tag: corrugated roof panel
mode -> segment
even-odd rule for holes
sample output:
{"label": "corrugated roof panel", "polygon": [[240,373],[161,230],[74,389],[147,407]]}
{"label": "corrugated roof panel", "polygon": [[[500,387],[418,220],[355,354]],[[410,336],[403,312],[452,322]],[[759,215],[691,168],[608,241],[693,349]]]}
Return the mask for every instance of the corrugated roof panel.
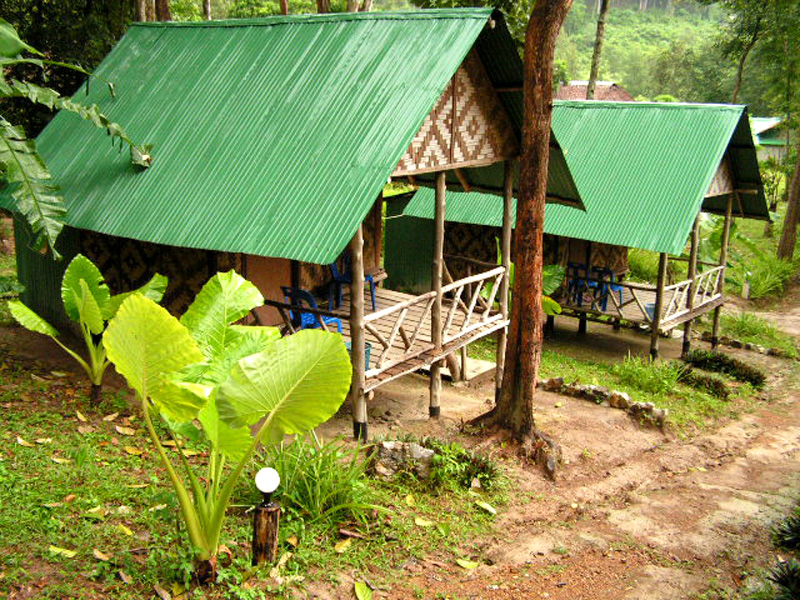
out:
{"label": "corrugated roof panel", "polygon": [[[737,187],[759,189],[758,193],[742,195],[742,209],[747,217],[765,218],[768,214],[745,109],[740,106],[638,103],[556,102],[553,115],[553,126],[587,208],[585,212],[558,205],[546,205],[544,230],[550,234],[677,254],[682,251],[696,215],[702,205],[705,210],[720,210],[714,203],[722,200],[704,198],[724,153],[729,150]],[[447,194],[446,215],[447,220],[499,226],[502,220],[502,203],[498,198],[473,192],[469,194]],[[432,190],[420,190],[403,214],[431,218],[433,209]]]}
{"label": "corrugated roof panel", "polygon": [[452,10],[298,16],[223,22],[134,25],[95,72],[117,85],[117,98],[111,99],[102,85],[95,84],[84,102],[97,103],[112,120],[123,123],[133,140],[154,144],[152,168],[139,173],[130,166],[127,154],[110,151],[101,134],[71,114],[59,113],[38,138],[38,146],[65,195],[69,225],[115,235],[173,245],[283,257],[318,263],[332,262],[349,240],[445,86],[485,26],[491,9]]}

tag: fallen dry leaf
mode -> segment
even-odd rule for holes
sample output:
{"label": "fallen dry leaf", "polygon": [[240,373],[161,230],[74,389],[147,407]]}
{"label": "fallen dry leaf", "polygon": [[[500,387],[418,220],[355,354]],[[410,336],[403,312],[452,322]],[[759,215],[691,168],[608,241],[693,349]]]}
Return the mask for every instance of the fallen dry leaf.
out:
{"label": "fallen dry leaf", "polygon": [[86,423],[88,421],[86,417],[78,410],[76,410],[76,415],[79,421],[82,422]]}
{"label": "fallen dry leaf", "polygon": [[93,548],[93,556],[97,559],[104,562],[107,562],[111,560],[112,556],[108,554],[102,552],[95,548],[94,550]]}
{"label": "fallen dry leaf", "polygon": [[113,413],[103,417],[103,421],[107,421],[109,422],[115,420],[119,415],[119,413]]}
{"label": "fallen dry leaf", "polygon": [[126,487],[130,489],[140,489],[145,488],[149,486],[149,483],[138,483],[136,484],[126,484],[125,488]]}
{"label": "fallen dry leaf", "polygon": [[80,434],[85,435],[94,431],[93,427],[89,425],[80,425],[76,428]]}
{"label": "fallen dry leaf", "polygon": [[17,444],[18,444],[24,447],[34,447],[35,445],[25,440],[19,436],[17,436],[16,440]]}
{"label": "fallen dry leaf", "polygon": [[34,440],[36,444],[41,444],[39,445],[48,444],[52,442],[52,438],[38,438]]}
{"label": "fallen dry leaf", "polygon": [[63,502],[69,503],[73,501],[77,498],[77,495],[73,493],[66,495]]}
{"label": "fallen dry leaf", "polygon": [[52,456],[51,459],[54,462],[58,464],[70,464],[73,462],[72,459],[55,456]]}
{"label": "fallen dry leaf", "polygon": [[132,580],[131,576],[130,576],[122,570],[118,570],[118,575],[123,582],[123,583],[127,584],[131,584],[133,580]]}
{"label": "fallen dry leaf", "polygon": [[292,535],[287,538],[286,542],[295,549],[297,547],[299,543],[299,539],[296,535]]}
{"label": "fallen dry leaf", "polygon": [[126,446],[125,445],[124,450],[127,454],[135,456],[140,456],[143,454],[143,450],[140,449],[135,447],[130,446]]}
{"label": "fallen dry leaf", "polygon": [[55,555],[62,556],[66,558],[72,558],[77,555],[77,551],[58,547],[51,545],[48,548],[49,552]]}
{"label": "fallen dry leaf", "polygon": [[154,584],[153,588],[158,596],[162,600],[172,600],[171,594],[164,589],[158,584]]}
{"label": "fallen dry leaf", "polygon": [[133,531],[129,528],[126,526],[122,524],[118,524],[117,527],[122,533],[129,536],[133,536]]}
{"label": "fallen dry leaf", "polygon": [[121,426],[119,425],[115,425],[115,429],[119,434],[128,436],[132,436],[136,434],[136,432],[133,428]]}
{"label": "fallen dry leaf", "polygon": [[336,553],[344,553],[349,548],[352,543],[352,538],[348,538],[339,541],[335,544],[334,549]]}
{"label": "fallen dry leaf", "polygon": [[420,517],[415,517],[414,521],[417,526],[424,527],[430,527],[434,525],[434,522],[424,518]]}

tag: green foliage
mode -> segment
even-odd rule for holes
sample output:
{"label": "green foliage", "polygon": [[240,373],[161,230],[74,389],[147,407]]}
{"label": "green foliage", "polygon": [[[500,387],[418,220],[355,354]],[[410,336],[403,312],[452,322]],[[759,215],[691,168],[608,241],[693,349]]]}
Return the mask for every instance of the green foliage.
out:
{"label": "green foliage", "polygon": [[775,545],[786,549],[795,551],[800,550],[800,515],[796,514],[786,518],[776,527],[772,531],[772,540]]}
{"label": "green foliage", "polygon": [[262,454],[261,461],[277,470],[281,478],[281,484],[276,495],[288,520],[301,520],[307,525],[316,523],[331,531],[348,522],[355,522],[361,525],[367,525],[373,511],[377,508],[375,495],[368,483],[366,474],[367,462],[360,454],[360,447],[354,446],[350,449],[339,439],[321,443],[313,433],[310,440],[297,435],[294,440],[269,447]]}
{"label": "green foliage", "polygon": [[777,586],[777,593],[774,600],[794,600],[800,597],[800,564],[795,558],[790,558],[789,560],[780,562],[772,569],[768,578],[771,581]]}
{"label": "green foliage", "polygon": [[467,490],[471,489],[474,480],[478,480],[481,489],[492,490],[502,485],[503,481],[501,472],[497,464],[489,457],[467,449],[457,442],[447,442],[434,438],[424,438],[420,441],[421,445],[434,451],[433,465],[430,477],[429,484],[435,488],[445,488]]}
{"label": "green foliage", "polygon": [[[251,332],[233,324],[264,300],[255,287],[232,271],[215,275],[205,286],[180,321],[145,296],[136,293],[125,299],[104,335],[109,359],[138,395],[148,432],[177,496],[186,529],[198,560],[207,561],[217,555],[223,523],[233,489],[259,444],[278,442],[286,433],[305,433],[331,417],[343,402],[350,383],[350,361],[341,336],[321,331],[304,331],[286,338],[279,338],[274,329],[253,327]],[[198,439],[196,419],[201,425],[209,452],[207,474],[201,477],[190,464],[179,443],[175,443],[188,484],[168,457],[152,418],[159,415],[177,439]],[[227,460],[234,464],[230,471],[224,470]]]}
{"label": "green foliage", "polygon": [[[69,318],[80,326],[88,356],[88,362],[57,339],[59,334],[57,330],[29,308],[17,300],[8,301],[8,307],[12,316],[20,325],[34,332],[49,336],[71,356],[75,359],[84,370],[92,384],[99,390],[105,371],[110,363],[107,359],[102,335],[108,320],[114,316],[121,302],[132,293],[125,293],[112,296],[99,269],[85,256],[78,254],[70,263],[65,271],[62,281],[61,294],[65,312]],[[136,292],[156,302],[160,301],[166,289],[167,283],[166,277],[156,274],[152,279]]]}
{"label": "green foliage", "polygon": [[629,355],[622,363],[617,363],[611,367],[611,372],[624,384],[634,386],[645,393],[655,395],[667,394],[674,390],[681,378],[686,367],[676,362],[658,361],[647,358]]}
{"label": "green foliage", "polygon": [[699,390],[704,391],[711,395],[726,401],[730,395],[730,391],[725,381],[719,377],[710,374],[700,373],[689,367],[685,366],[679,377],[679,381]]}
{"label": "green foliage", "polygon": [[693,350],[683,358],[686,362],[701,369],[715,372],[724,373],[742,382],[748,383],[755,388],[761,388],[766,380],[766,374],[755,367],[721,352],[713,351]]}
{"label": "green foliage", "polygon": [[749,343],[761,345],[767,348],[777,348],[786,356],[794,358],[798,356],[797,344],[794,337],[781,331],[769,321],[750,312],[742,311],[734,314],[728,313],[722,313],[720,322],[722,334],[745,343]]}

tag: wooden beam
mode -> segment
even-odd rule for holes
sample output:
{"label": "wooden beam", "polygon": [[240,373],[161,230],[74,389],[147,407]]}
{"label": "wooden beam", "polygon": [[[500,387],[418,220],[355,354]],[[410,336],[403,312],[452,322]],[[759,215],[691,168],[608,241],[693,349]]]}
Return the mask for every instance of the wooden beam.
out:
{"label": "wooden beam", "polygon": [[651,339],[650,354],[653,359],[658,358],[659,352],[659,334],[661,318],[661,313],[663,309],[664,292],[668,261],[668,255],[665,253],[660,253],[659,258],[659,267],[656,294],[656,299],[653,319],[651,325]]}
{"label": "wooden beam", "polygon": [[[691,312],[694,305],[694,299],[696,287],[696,280],[697,273],[699,238],[700,214],[697,214],[691,234],[690,247],[690,255],[688,263],[688,276],[691,282],[688,290],[687,305],[687,309]],[[691,346],[692,331],[693,319],[688,319],[684,326],[684,336],[682,348],[682,356],[684,357],[689,353]]]}
{"label": "wooden beam", "polygon": [[[587,242],[585,257],[585,273],[584,280],[588,285],[591,275],[591,266],[592,244],[591,240]],[[587,330],[587,321],[585,317],[581,317],[579,320],[578,334],[585,334]],[[584,294],[584,290],[580,290],[580,294]]]}
{"label": "wooden beam", "polygon": [[455,169],[455,174],[461,186],[465,192],[471,192],[471,186],[465,174],[461,168]]}
{"label": "wooden beam", "polygon": [[350,244],[351,272],[352,277],[350,287],[350,322],[352,377],[350,393],[350,397],[353,414],[353,428],[354,438],[366,441],[368,437],[367,412],[365,388],[365,356],[364,287],[363,243],[363,226],[360,225]]}
{"label": "wooden beam", "polygon": [[[718,292],[722,294],[724,286],[724,282],[728,251],[733,201],[734,193],[728,194],[728,199],[725,216],[722,244],[720,252],[720,266],[723,267],[719,282]],[[717,349],[719,342],[719,330],[722,305],[720,305],[714,311],[712,331],[712,349]]]}
{"label": "wooden beam", "polygon": [[[445,202],[446,180],[445,172],[441,171],[436,174],[434,234],[433,263],[432,270],[432,290],[435,294],[431,316],[431,340],[434,346],[434,351],[438,353],[442,348],[442,288],[445,215]],[[440,414],[441,372],[441,361],[436,361],[431,365],[430,376],[430,395],[429,414],[431,418],[438,418]]]}
{"label": "wooden beam", "polygon": [[495,88],[496,93],[503,93],[522,92],[524,87],[520,86],[510,86],[508,87],[503,87]]}
{"label": "wooden beam", "polygon": [[[504,320],[508,320],[508,300],[510,285],[510,273],[513,212],[513,179],[512,162],[507,160],[504,164],[504,172],[503,215],[501,241],[501,264],[505,270],[500,289],[500,311]],[[507,340],[507,327],[500,331],[498,341],[496,359],[495,395],[498,400],[503,378]]]}

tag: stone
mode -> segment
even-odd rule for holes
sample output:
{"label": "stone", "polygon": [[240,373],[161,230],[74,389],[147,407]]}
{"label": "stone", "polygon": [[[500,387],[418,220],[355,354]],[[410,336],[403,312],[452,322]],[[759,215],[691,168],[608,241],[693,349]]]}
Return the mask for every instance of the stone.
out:
{"label": "stone", "polygon": [[754,345],[752,343],[748,342],[743,345],[744,349],[750,351],[754,349]]}
{"label": "stone", "polygon": [[627,393],[614,390],[610,394],[608,400],[610,406],[616,408],[623,409],[627,409],[631,405],[631,401],[630,397]]}
{"label": "stone", "polygon": [[556,377],[554,378],[546,379],[540,382],[540,384],[543,390],[557,393],[561,391],[564,385],[564,379],[561,377]]}
{"label": "stone", "polygon": [[372,468],[375,474],[386,480],[392,479],[402,472],[409,472],[413,474],[419,479],[427,479],[430,475],[434,455],[434,451],[414,442],[384,441],[377,445],[372,457]]}
{"label": "stone", "polygon": [[574,383],[567,384],[563,386],[562,391],[565,395],[576,397],[580,397],[583,393],[584,387],[577,382],[572,382]]}
{"label": "stone", "polygon": [[731,339],[728,343],[729,346],[733,348],[739,349],[743,347],[743,345],[741,341],[735,339]]}

